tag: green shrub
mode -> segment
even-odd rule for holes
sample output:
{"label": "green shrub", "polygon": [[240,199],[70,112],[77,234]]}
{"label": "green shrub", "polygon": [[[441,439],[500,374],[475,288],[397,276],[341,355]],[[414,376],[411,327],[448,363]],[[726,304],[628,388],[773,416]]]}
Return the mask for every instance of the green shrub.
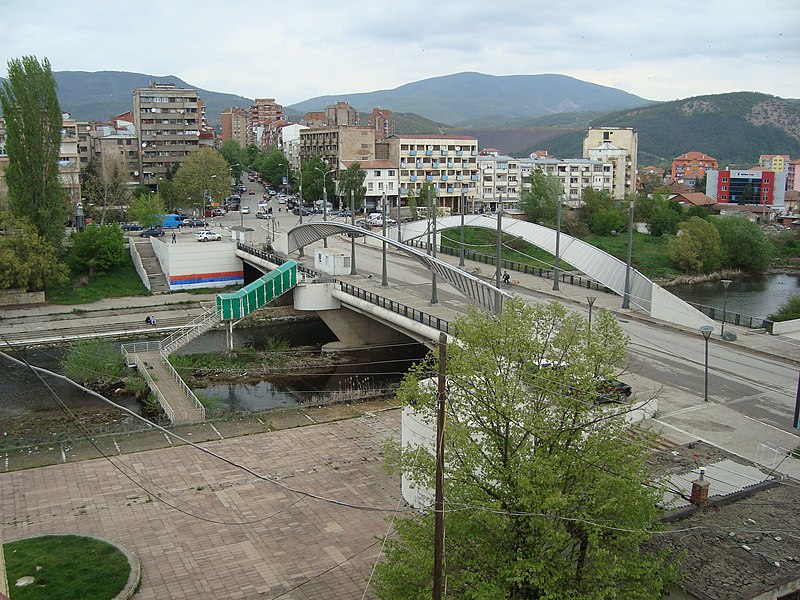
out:
{"label": "green shrub", "polygon": [[122,264],[126,258],[123,232],[117,224],[112,225],[94,226],[87,227],[84,231],[72,233],[70,237],[72,245],[67,254],[67,262],[74,274],[85,274],[91,277],[97,272],[107,272]]}
{"label": "green shrub", "polygon": [[65,375],[76,381],[100,384],[107,384],[121,379],[125,373],[126,369],[123,357],[116,344],[100,340],[88,340],[77,342],[71,345],[61,362],[61,367]]}
{"label": "green shrub", "polygon": [[771,253],[770,247],[760,226],[746,218],[737,215],[716,218],[711,221],[719,232],[722,248],[722,266],[729,269],[740,269],[751,272],[761,272],[769,265]]}
{"label": "green shrub", "polygon": [[770,314],[768,318],[773,321],[784,321],[800,319],[800,294],[793,294],[785,303],[780,306],[777,312]]}
{"label": "green shrub", "polygon": [[596,235],[608,235],[613,231],[620,231],[625,227],[626,223],[625,218],[620,211],[612,208],[600,208],[590,217],[589,226],[592,232]]}

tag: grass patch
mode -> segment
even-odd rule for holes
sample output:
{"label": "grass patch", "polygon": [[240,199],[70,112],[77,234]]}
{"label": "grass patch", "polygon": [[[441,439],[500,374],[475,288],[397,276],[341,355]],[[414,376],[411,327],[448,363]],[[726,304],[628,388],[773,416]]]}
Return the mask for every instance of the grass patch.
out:
{"label": "grass patch", "polygon": [[46,300],[53,304],[80,304],[93,302],[107,298],[150,295],[136,271],[130,258],[126,262],[110,272],[99,274],[88,280],[83,276],[72,277],[65,283],[47,290],[45,294]]}
{"label": "grass patch", "polygon": [[[14,600],[111,600],[126,586],[130,571],[130,566],[126,558],[116,547],[104,542],[86,537],[68,535],[38,537],[5,544],[4,549],[9,585]],[[14,587],[14,582],[25,576],[34,577],[34,583],[21,587]]]}
{"label": "grass patch", "polygon": [[181,377],[185,380],[191,378],[193,371],[212,370],[240,369],[250,366],[261,364],[263,359],[262,355],[251,347],[231,353],[204,353],[177,355],[170,355],[169,361]]}
{"label": "grass patch", "polygon": [[[675,277],[681,275],[680,271],[674,266],[667,256],[667,248],[669,241],[675,236],[666,236],[656,237],[646,234],[634,233],[633,237],[632,260],[633,266],[649,278]],[[583,240],[625,262],[627,259],[628,235],[611,235],[609,236],[589,236]]]}
{"label": "grass patch", "polygon": [[[555,256],[515,236],[503,234],[502,239],[502,259],[529,265],[537,268],[552,269],[555,262]],[[465,227],[464,234],[465,252],[471,252],[494,258],[496,254],[496,232],[483,227]],[[460,247],[460,228],[453,228],[442,231],[441,242],[443,247],[454,250],[456,256]],[[560,269],[567,270],[575,270],[572,266],[565,262],[562,258],[559,262]]]}

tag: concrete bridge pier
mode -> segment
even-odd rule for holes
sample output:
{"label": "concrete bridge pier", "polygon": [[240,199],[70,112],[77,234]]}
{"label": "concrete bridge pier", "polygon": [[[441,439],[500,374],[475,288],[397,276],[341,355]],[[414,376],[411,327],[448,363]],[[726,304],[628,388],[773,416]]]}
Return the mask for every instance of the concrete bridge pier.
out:
{"label": "concrete bridge pier", "polygon": [[294,289],[294,305],[296,309],[316,312],[339,340],[323,345],[323,351],[336,351],[407,342],[408,336],[377,320],[372,316],[365,315],[348,308],[343,308],[340,301],[333,296],[333,292],[338,286],[331,282],[307,283],[299,285]]}

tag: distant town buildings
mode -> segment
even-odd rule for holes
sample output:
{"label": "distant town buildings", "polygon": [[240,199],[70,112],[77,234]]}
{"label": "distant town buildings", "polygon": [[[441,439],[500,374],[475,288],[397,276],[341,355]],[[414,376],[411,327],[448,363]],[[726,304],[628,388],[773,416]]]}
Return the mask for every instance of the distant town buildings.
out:
{"label": "distant town buildings", "polygon": [[325,122],[327,127],[344,126],[359,126],[359,112],[347,102],[341,101],[334,104],[326,106],[325,111]]}
{"label": "distant town buildings", "polygon": [[786,173],[778,173],[761,169],[752,170],[712,170],[707,172],[706,194],[720,204],[760,205],[773,208],[782,207],[784,203],[786,184]]}
{"label": "distant town buildings", "polygon": [[787,172],[790,160],[790,155],[778,155],[762,154],[759,158],[759,166],[767,170],[775,172]]}
{"label": "distant town buildings", "polygon": [[718,169],[718,163],[716,159],[704,153],[696,151],[690,151],[679,156],[673,159],[671,173],[672,179],[689,185],[693,185],[704,177],[707,170]]}
{"label": "distant town buildings", "polygon": [[235,141],[243,148],[247,146],[248,142],[248,135],[250,128],[250,113],[248,109],[239,107],[231,107],[221,113],[221,140],[223,143],[230,140]]}

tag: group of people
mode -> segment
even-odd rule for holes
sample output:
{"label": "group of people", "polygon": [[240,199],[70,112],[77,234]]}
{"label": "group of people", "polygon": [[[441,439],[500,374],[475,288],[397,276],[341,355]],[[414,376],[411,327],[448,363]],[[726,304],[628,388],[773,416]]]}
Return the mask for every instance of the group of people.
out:
{"label": "group of people", "polygon": [[157,324],[157,320],[155,316],[148,316],[145,321],[146,321],[147,324],[155,326]]}

